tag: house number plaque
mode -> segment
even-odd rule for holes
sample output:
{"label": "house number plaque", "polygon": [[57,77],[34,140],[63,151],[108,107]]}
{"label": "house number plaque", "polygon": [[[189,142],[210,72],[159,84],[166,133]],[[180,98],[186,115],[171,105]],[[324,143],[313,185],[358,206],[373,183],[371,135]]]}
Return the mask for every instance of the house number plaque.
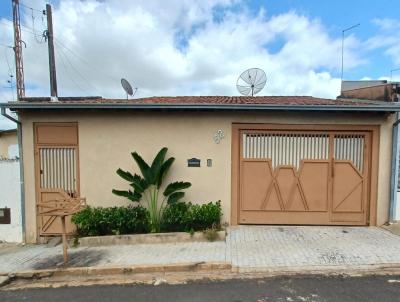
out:
{"label": "house number plaque", "polygon": [[194,158],[189,159],[187,160],[188,164],[188,167],[200,167],[200,159]]}

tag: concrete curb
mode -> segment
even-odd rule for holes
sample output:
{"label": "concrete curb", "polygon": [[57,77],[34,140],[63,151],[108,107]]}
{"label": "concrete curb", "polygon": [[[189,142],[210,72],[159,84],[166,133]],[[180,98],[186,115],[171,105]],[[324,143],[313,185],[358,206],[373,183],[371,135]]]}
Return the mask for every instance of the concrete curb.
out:
{"label": "concrete curb", "polygon": [[245,274],[251,273],[260,274],[271,276],[300,275],[360,275],[383,274],[400,274],[400,263],[398,264],[377,264],[365,265],[343,266],[338,265],[324,266],[307,266],[285,267],[232,267],[232,273]]}
{"label": "concrete curb", "polygon": [[[331,276],[358,277],[376,275],[400,275],[400,264],[391,264],[352,266],[327,266],[255,268],[232,267],[231,263],[223,262],[199,262],[197,263],[154,265],[147,265],[116,267],[89,267],[65,268],[25,271],[0,276],[0,280],[5,280],[0,284],[0,288],[16,281],[17,288],[35,288],[45,286],[85,286],[103,282],[107,280],[106,284],[130,284],[135,282],[158,285],[164,283],[175,284],[184,283],[190,280],[201,280],[205,279],[214,280],[248,279],[269,278],[284,276],[296,276],[308,275]],[[18,280],[23,283],[18,284]]]}
{"label": "concrete curb", "polygon": [[10,279],[8,276],[0,276],[0,287],[1,287],[8,284],[8,282],[9,284],[11,280]]}
{"label": "concrete curb", "polygon": [[121,266],[91,267],[80,267],[33,270],[24,271],[12,273],[0,273],[0,277],[8,277],[12,279],[38,279],[47,277],[70,276],[119,275],[135,274],[158,273],[183,272],[210,272],[227,271],[234,274],[260,274],[273,276],[288,275],[317,274],[349,274],[353,275],[374,273],[372,274],[385,273],[400,273],[400,264],[378,265],[342,266],[308,266],[286,267],[233,267],[229,262],[193,262],[189,263],[181,263],[154,265],[155,264],[143,265]]}
{"label": "concrete curb", "polygon": [[37,279],[64,276],[91,276],[121,275],[153,273],[189,272],[204,272],[231,271],[232,267],[230,263],[222,262],[194,262],[196,263],[152,265],[123,266],[95,267],[60,268],[53,269],[33,270],[5,274],[0,275],[10,280],[23,279]]}
{"label": "concrete curb", "polygon": [[350,266],[308,266],[286,267],[233,267],[229,262],[193,262],[189,263],[181,263],[156,265],[152,264],[148,265],[118,266],[62,268],[24,271],[6,274],[7,273],[0,273],[0,287],[4,286],[13,281],[20,280],[39,280],[44,278],[61,277],[84,277],[90,278],[102,276],[132,276],[146,274],[158,274],[187,273],[193,275],[193,273],[201,273],[210,276],[219,276],[223,279],[257,277],[271,277],[301,275],[340,275],[355,276],[378,275],[389,275],[400,274],[400,264],[381,264]]}
{"label": "concrete curb", "polygon": [[[160,233],[144,234],[122,235],[97,236],[89,237],[82,237],[78,239],[79,243],[79,247],[95,247],[99,246],[120,245],[143,244],[173,243],[180,242],[206,242],[210,241],[204,232],[196,232],[192,234],[185,232],[174,232],[170,233]],[[217,231],[215,235],[214,241],[225,241],[226,235],[226,231]],[[70,239],[69,243],[72,247],[74,244],[74,239]]]}

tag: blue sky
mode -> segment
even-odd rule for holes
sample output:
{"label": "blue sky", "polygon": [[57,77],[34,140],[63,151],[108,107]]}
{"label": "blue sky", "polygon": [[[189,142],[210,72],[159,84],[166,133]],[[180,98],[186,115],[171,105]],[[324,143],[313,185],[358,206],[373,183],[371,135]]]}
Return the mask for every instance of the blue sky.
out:
{"label": "blue sky", "polygon": [[[388,18],[399,20],[399,12],[398,7],[400,3],[395,0],[380,0],[376,1],[354,0],[338,0],[332,1],[310,0],[298,1],[300,0],[282,0],[262,1],[256,0],[251,2],[252,11],[256,12],[263,6],[269,13],[273,15],[287,12],[289,10],[294,10],[303,15],[320,19],[332,36],[341,37],[342,30],[360,22],[360,26],[347,33],[355,36],[360,39],[365,40],[378,33],[379,29],[371,20]],[[376,78],[390,74],[390,70],[397,67],[390,58],[385,55],[380,48],[379,49],[368,52],[368,56],[369,62],[365,65],[346,72],[345,77],[349,79],[358,79],[366,76]]]}
{"label": "blue sky", "polygon": [[[367,78],[376,79],[389,77],[391,69],[400,67],[400,21],[397,12],[398,1],[391,0],[369,1],[354,0],[318,1],[273,0],[269,1],[251,0],[204,0],[200,1],[180,0],[159,1],[153,0],[106,0],[101,1],[61,0],[52,1],[56,42],[56,61],[60,95],[102,95],[106,97],[122,97],[119,78],[126,77],[138,88],[138,97],[153,95],[221,94],[236,95],[235,81],[240,72],[249,67],[260,67],[267,71],[267,86],[260,94],[273,95],[310,95],[333,98],[338,95],[340,83],[340,49],[342,29],[358,23],[362,24],[346,34],[345,47],[345,79],[356,80]],[[28,95],[48,95],[47,45],[36,42],[31,33],[23,32],[23,38],[28,47],[24,50],[25,78]],[[12,44],[12,27],[8,22],[11,18],[11,0],[2,0],[0,4],[0,44]],[[12,100],[11,90],[7,88],[8,72],[4,53],[13,61],[12,52],[2,47],[0,51],[0,101]],[[40,34],[44,29],[39,11],[34,13],[35,25],[30,10],[21,8],[23,27],[28,28],[36,27],[34,31]],[[48,0],[24,0],[23,3],[36,9],[43,9]],[[400,72],[393,75],[400,80]]]}

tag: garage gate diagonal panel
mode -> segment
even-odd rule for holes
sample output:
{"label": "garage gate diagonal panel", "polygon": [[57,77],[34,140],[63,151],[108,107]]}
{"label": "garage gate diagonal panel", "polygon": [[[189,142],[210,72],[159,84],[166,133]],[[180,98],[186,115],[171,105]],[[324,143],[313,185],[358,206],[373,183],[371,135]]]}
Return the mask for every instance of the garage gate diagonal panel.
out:
{"label": "garage gate diagonal panel", "polygon": [[240,194],[239,223],[246,224],[339,224],[363,225],[367,224],[367,219],[369,136],[369,132],[299,131],[293,131],[241,130],[240,135],[240,163],[239,190]]}

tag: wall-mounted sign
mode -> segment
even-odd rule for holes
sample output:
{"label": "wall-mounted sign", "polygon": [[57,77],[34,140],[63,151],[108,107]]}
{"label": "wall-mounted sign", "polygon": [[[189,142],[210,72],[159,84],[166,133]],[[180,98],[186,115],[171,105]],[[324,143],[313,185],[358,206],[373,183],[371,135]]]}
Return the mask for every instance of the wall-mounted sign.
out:
{"label": "wall-mounted sign", "polygon": [[10,208],[0,208],[0,224],[10,224],[11,222]]}
{"label": "wall-mounted sign", "polygon": [[194,158],[189,159],[187,160],[188,164],[188,167],[200,167],[200,159]]}

